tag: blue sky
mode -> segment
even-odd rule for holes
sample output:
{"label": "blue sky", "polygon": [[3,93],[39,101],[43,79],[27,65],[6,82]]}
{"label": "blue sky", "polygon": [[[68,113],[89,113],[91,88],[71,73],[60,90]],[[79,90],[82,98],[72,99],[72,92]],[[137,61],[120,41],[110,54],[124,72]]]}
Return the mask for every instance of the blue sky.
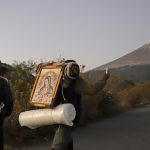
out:
{"label": "blue sky", "polygon": [[86,70],[92,69],[98,66],[102,65],[118,58],[140,47],[146,43],[150,42],[150,0],[0,0],[0,61],[11,64],[15,61],[24,61],[33,60],[37,62],[55,60],[61,57],[68,59],[75,59],[80,64],[86,65]]}

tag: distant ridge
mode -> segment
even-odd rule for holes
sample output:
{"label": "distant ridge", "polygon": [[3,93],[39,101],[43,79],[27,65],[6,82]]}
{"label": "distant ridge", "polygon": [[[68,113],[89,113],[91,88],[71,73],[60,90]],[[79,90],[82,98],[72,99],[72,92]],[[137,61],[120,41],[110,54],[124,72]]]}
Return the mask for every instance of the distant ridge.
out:
{"label": "distant ridge", "polygon": [[91,70],[104,70],[106,66],[108,66],[113,69],[118,68],[125,66],[129,66],[140,65],[150,64],[150,43],[148,43],[130,53],[125,55],[121,57],[120,58],[108,63],[101,66],[97,67]]}
{"label": "distant ridge", "polygon": [[128,54],[121,57],[120,58],[106,64],[98,67],[87,72],[87,74],[91,77],[96,80],[98,79],[100,75],[104,73],[104,68],[105,70],[106,66],[109,66],[110,68],[111,75],[113,75],[117,76],[120,81],[130,80],[134,82],[149,81],[150,79],[150,43],[149,43],[147,44],[146,44],[132,52]]}

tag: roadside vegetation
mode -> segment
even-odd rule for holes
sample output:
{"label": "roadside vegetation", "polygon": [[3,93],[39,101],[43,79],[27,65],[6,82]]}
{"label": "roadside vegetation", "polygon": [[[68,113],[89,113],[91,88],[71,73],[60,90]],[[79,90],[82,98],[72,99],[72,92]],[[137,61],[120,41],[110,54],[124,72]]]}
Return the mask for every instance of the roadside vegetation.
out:
{"label": "roadside vegetation", "polygon": [[[149,93],[150,85],[150,81],[143,81],[139,83],[135,83],[129,80],[120,81],[118,77],[111,74],[110,78],[105,87],[103,91],[101,91],[95,95],[91,96],[83,95],[81,99],[82,105],[82,110],[80,122],[82,126],[88,123],[104,118],[113,116],[138,106],[144,105],[149,103],[150,99],[150,91]],[[5,138],[8,145],[12,144],[20,149],[25,144],[33,143],[37,141],[44,141],[49,140],[51,133],[53,134],[52,129],[55,127],[51,126],[47,127],[43,127],[33,130],[24,127],[20,127],[18,120],[18,117],[21,112],[28,110],[35,109],[34,107],[29,104],[30,94],[35,80],[35,76],[33,74],[35,68],[37,64],[32,61],[22,62],[21,63],[15,62],[12,66],[4,64],[9,67],[11,71],[10,74],[10,85],[13,93],[14,103],[14,107],[12,115],[6,119],[5,124],[5,131],[6,133]],[[101,79],[101,76],[98,77],[96,81],[92,80],[86,73],[81,75],[91,84]]]}

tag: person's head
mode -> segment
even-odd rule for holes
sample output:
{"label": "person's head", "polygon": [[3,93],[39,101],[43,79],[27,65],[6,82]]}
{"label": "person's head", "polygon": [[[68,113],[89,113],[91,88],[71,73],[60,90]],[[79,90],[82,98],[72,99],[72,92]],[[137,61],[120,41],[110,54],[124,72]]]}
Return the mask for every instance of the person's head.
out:
{"label": "person's head", "polygon": [[77,79],[80,73],[80,69],[79,66],[75,61],[71,60],[67,60],[66,62],[65,60],[66,65],[64,69],[63,82],[63,87],[67,88],[68,87],[70,86],[73,80]]}
{"label": "person's head", "polygon": [[0,76],[7,77],[7,74],[9,70],[8,68],[1,66],[0,69]]}
{"label": "person's head", "polygon": [[75,61],[71,60],[68,60],[65,62],[66,64],[64,71],[64,77],[72,80],[76,79],[79,75],[80,74],[80,70],[79,66]]}

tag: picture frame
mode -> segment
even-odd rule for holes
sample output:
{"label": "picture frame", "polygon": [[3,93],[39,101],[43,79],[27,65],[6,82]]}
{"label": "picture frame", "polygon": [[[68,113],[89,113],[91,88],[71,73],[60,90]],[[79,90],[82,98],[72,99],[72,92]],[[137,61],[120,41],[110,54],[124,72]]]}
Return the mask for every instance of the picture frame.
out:
{"label": "picture frame", "polygon": [[53,102],[55,99],[56,94],[58,89],[59,83],[60,85],[60,80],[62,76],[62,66],[58,66],[53,64],[51,64],[40,68],[40,70],[37,75],[36,78],[31,94],[30,101],[31,105],[33,105],[39,107],[46,107],[51,106]]}

